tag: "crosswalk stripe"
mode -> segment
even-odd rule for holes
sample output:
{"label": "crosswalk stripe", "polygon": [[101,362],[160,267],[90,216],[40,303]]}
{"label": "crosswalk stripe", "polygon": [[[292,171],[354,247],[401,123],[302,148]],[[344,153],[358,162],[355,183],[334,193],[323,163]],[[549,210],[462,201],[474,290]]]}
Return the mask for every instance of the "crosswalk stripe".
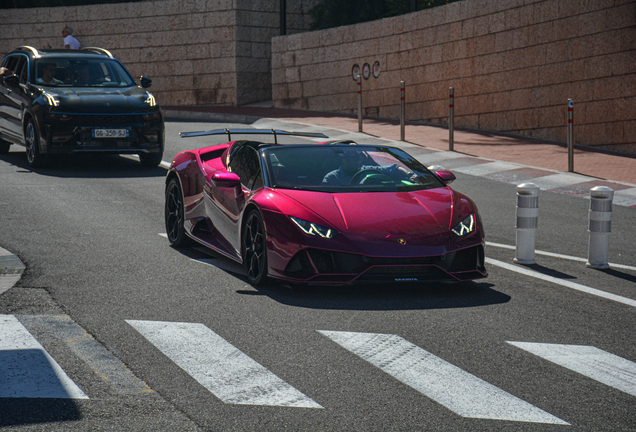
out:
{"label": "crosswalk stripe", "polygon": [[507,341],[512,345],[585,376],[634,396],[636,396],[636,363],[630,361],[592,346],[571,345],[519,342]]}
{"label": "crosswalk stripe", "polygon": [[0,398],[56,398],[89,399],[86,395],[66,374],[59,365],[19,321],[12,315],[0,315]]}
{"label": "crosswalk stripe", "polygon": [[225,403],[232,404],[316,408],[323,407],[285,382],[219,336],[203,324],[189,323],[125,320],[134,328],[175,363],[211,392]]}
{"label": "crosswalk stripe", "polygon": [[463,417],[474,418],[557,424],[569,424],[562,420],[472,375],[396,335],[331,331],[318,331],[323,335],[407,385],[411,387]]}

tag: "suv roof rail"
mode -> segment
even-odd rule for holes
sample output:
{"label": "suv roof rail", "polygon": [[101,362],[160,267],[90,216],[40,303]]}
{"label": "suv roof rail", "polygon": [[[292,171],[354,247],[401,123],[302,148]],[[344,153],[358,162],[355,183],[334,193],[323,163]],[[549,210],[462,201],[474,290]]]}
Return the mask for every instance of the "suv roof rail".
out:
{"label": "suv roof rail", "polygon": [[15,49],[18,50],[28,50],[32,51],[36,58],[37,58],[41,57],[37,49],[33,47],[29,46],[21,46]]}
{"label": "suv roof rail", "polygon": [[231,134],[251,134],[274,135],[276,145],[277,143],[277,135],[324,138],[328,138],[327,136],[321,133],[305,132],[295,132],[273,129],[219,129],[215,130],[202,132],[181,132],[180,135],[182,138],[198,136],[217,135],[224,134],[228,134],[228,141],[231,141]]}
{"label": "suv roof rail", "polygon": [[114,58],[111,53],[107,50],[99,47],[82,47],[81,50],[92,51],[99,54],[104,54],[108,56],[109,58],[114,59]]}

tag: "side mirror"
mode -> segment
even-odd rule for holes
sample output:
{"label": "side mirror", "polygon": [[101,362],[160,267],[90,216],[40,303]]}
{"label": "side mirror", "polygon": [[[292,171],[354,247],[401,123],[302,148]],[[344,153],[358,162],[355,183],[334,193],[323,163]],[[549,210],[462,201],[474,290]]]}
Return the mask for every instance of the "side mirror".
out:
{"label": "side mirror", "polygon": [[141,76],[140,80],[142,89],[143,88],[147,88],[151,87],[152,83],[152,80],[149,78],[145,76]]}
{"label": "side mirror", "polygon": [[12,75],[6,76],[3,79],[6,85],[11,87],[15,87],[19,86],[19,79],[17,75],[13,74]]}
{"label": "side mirror", "polygon": [[456,177],[452,172],[448,171],[435,171],[435,174],[447,185],[453,182],[456,178]]}
{"label": "side mirror", "polygon": [[237,174],[233,173],[214,173],[211,178],[212,183],[217,187],[229,188],[234,187],[240,187],[240,179]]}

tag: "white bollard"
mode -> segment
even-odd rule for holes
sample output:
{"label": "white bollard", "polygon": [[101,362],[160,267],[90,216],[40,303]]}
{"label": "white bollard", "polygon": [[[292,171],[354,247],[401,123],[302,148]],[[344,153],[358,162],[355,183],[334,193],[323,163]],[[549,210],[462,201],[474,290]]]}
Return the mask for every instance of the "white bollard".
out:
{"label": "white bollard", "polygon": [[588,259],[586,266],[597,269],[609,269],[608,260],[609,235],[611,231],[611,226],[612,204],[614,192],[610,187],[598,186],[590,189],[590,203],[588,232],[590,233]]}
{"label": "white bollard", "polygon": [[516,255],[513,262],[524,264],[535,264],[535,237],[538,224],[538,201],[540,188],[534,184],[530,183],[525,183],[517,186],[516,228]]}

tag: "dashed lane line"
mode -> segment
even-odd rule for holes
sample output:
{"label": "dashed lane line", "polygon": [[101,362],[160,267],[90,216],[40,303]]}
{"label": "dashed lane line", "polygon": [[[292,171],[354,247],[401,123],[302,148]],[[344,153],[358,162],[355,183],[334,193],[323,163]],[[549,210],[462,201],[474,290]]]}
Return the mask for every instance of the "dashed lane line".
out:
{"label": "dashed lane line", "polygon": [[582,292],[621,303],[629,306],[636,307],[636,300],[631,299],[613,294],[604,291],[554,277],[537,272],[526,268],[496,260],[490,258],[486,258],[486,263],[511,271],[566,287]]}

